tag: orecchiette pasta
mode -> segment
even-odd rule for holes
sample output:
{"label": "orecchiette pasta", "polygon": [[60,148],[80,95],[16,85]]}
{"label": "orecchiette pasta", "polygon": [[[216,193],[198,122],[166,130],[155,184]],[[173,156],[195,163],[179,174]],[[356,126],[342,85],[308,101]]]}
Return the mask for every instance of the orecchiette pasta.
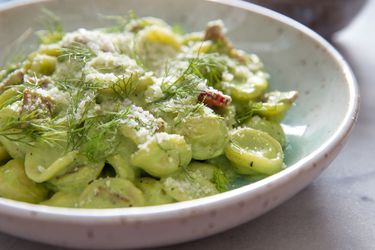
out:
{"label": "orecchiette pasta", "polygon": [[288,144],[280,122],[297,97],[297,92],[266,92],[269,84],[267,73],[263,71],[263,65],[257,56],[237,49],[226,36],[222,21],[209,22],[204,31],[184,34],[180,26],[172,27],[160,19],[148,17],[138,18],[132,14],[112,27],[90,30],[82,29],[64,34],[61,24],[56,24],[56,28],[38,32],[40,43],[39,48],[18,62],[5,65],[0,71],[0,197],[50,206],[82,208],[107,208],[157,205],[194,199],[217,194],[262,179],[283,169],[283,150]]}

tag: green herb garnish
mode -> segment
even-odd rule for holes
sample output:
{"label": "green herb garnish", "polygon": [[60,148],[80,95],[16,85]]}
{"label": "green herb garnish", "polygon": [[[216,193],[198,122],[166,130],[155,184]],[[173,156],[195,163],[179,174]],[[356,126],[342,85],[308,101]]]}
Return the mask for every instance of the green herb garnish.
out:
{"label": "green herb garnish", "polygon": [[61,53],[58,57],[59,61],[63,62],[66,61],[70,62],[73,61],[79,62],[84,64],[91,59],[96,56],[95,52],[88,47],[81,43],[75,42],[68,47],[64,47],[61,49]]}

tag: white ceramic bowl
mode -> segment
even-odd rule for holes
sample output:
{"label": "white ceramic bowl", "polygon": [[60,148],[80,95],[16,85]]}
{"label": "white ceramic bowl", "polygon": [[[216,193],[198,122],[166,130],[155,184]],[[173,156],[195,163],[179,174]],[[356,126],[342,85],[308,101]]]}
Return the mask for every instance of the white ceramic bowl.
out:
{"label": "white ceramic bowl", "polygon": [[57,245],[84,248],[126,248],[158,246],[188,241],[217,233],[248,221],[270,210],[295,194],[307,185],[324,170],[340,150],[349,134],[357,116],[359,97],[354,77],[346,62],[333,47],[312,31],[292,20],[276,13],[244,2],[219,0],[206,1],[202,0],[179,1],[175,0],[106,0],[83,0],[29,1],[10,3],[0,7],[0,52],[27,29],[36,27],[41,6],[45,6],[61,16],[65,26],[69,30],[81,27],[100,27],[104,23],[97,18],[97,14],[122,14],[133,8],[139,16],[152,16],[161,17],[171,23],[179,23],[188,31],[203,29],[209,20],[222,18],[229,29],[228,35],[239,48],[258,53],[272,77],[272,88],[282,90],[298,90],[300,94],[297,104],[290,112],[284,122],[287,128],[295,128],[289,136],[290,145],[286,153],[288,169],[256,183],[221,194],[196,200],[167,205],[150,207],[97,210],[56,208],[29,204],[0,198],[0,230],[7,233],[29,239]]}

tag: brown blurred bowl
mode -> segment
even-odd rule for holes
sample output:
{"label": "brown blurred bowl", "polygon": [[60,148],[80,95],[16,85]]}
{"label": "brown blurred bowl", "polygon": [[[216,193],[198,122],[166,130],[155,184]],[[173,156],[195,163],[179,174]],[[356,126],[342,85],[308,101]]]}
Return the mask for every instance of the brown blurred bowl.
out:
{"label": "brown blurred bowl", "polygon": [[365,4],[368,0],[246,0],[248,1],[269,8],[286,15],[308,26],[316,31],[324,37],[329,39],[332,35],[332,34],[348,25]]}

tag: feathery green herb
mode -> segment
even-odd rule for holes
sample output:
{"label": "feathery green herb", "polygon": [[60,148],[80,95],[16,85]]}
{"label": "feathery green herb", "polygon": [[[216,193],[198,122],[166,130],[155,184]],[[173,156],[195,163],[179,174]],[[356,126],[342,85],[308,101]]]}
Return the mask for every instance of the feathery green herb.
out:
{"label": "feathery green herb", "polygon": [[203,80],[197,76],[200,72],[197,67],[198,59],[192,59],[189,63],[188,67],[178,76],[176,80],[171,83],[166,82],[162,85],[162,89],[164,94],[164,97],[157,101],[163,101],[171,99],[185,98],[191,96],[197,95],[201,92],[198,88],[198,84],[203,82]]}
{"label": "feathery green herb", "polygon": [[83,142],[81,151],[88,159],[94,162],[106,159],[110,155],[116,150],[116,146],[119,142],[118,137],[118,129],[124,122],[127,118],[130,113],[130,108],[126,108],[118,112],[109,112],[104,115],[97,116],[88,118],[83,126],[86,133],[86,137],[84,142]]}
{"label": "feathery green herb", "polygon": [[254,112],[262,108],[262,103],[258,102],[250,102],[248,105],[248,106],[247,110],[241,113],[238,113],[236,116],[237,125],[241,125],[246,121],[254,116]]}
{"label": "feathery green herb", "polygon": [[193,72],[200,77],[207,80],[208,85],[213,86],[218,83],[222,81],[222,76],[223,72],[227,69],[227,63],[225,58],[215,53],[212,54],[203,54],[196,58],[196,63],[192,65],[195,67],[195,68]]}
{"label": "feathery green herb", "polygon": [[190,105],[181,105],[181,106],[177,115],[174,119],[174,126],[176,126],[180,124],[183,120],[189,117],[193,116],[198,113],[203,109],[205,105],[202,103],[196,103],[198,104]]}
{"label": "feathery green herb", "polygon": [[82,63],[86,63],[91,59],[96,56],[95,52],[88,47],[81,43],[75,42],[68,47],[63,47],[61,50],[61,55],[58,56],[58,60],[62,62],[67,61],[69,62],[74,61]]}
{"label": "feathery green herb", "polygon": [[125,76],[118,77],[118,80],[113,84],[111,86],[112,91],[116,94],[119,99],[123,100],[128,97],[132,95],[135,92],[138,85],[138,78],[135,73],[134,75],[133,73],[129,76],[131,77],[126,78]]}
{"label": "feathery green herb", "polygon": [[61,141],[61,137],[58,135],[64,134],[63,125],[60,124],[58,118],[51,119],[44,117],[40,119],[38,110],[34,110],[34,111],[22,113],[17,117],[11,117],[5,120],[1,123],[0,135],[8,139],[9,140],[27,144],[28,145],[32,145],[37,140],[41,140],[50,143]]}

